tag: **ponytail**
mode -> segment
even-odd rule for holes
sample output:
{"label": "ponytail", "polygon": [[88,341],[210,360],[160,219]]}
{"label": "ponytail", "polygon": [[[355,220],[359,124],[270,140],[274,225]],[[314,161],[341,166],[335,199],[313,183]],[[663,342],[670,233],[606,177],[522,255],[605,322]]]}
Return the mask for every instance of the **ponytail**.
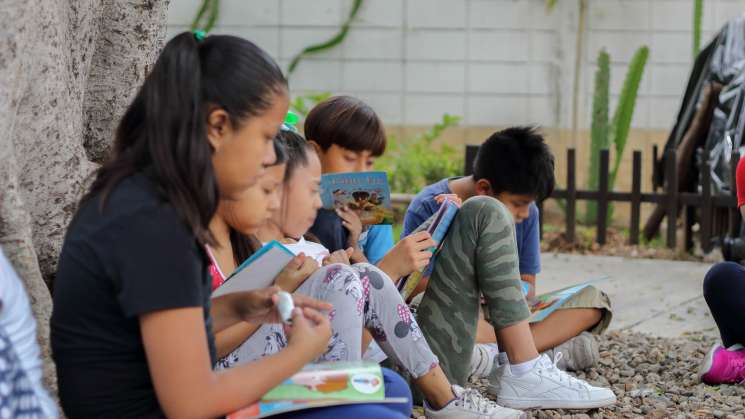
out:
{"label": "ponytail", "polygon": [[89,192],[84,200],[101,193],[101,211],[105,207],[107,196],[122,179],[139,172],[144,173],[154,184],[163,198],[173,206],[201,243],[214,243],[207,226],[217,208],[219,193],[211,160],[212,149],[207,139],[207,108],[220,107],[230,115],[231,122],[235,127],[249,117],[258,115],[270,107],[275,96],[287,93],[287,82],[278,66],[267,54],[251,42],[241,38],[226,35],[210,36],[199,42],[191,32],[185,32],[176,36],[166,44],[152,70],[122,118],[117,130],[111,159],[99,169]]}

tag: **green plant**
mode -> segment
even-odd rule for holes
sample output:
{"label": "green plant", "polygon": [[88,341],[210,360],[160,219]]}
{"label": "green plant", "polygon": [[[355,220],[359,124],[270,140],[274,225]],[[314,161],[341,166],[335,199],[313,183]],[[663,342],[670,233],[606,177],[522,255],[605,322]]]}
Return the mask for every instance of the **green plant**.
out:
{"label": "green plant", "polygon": [[290,106],[291,109],[302,118],[305,118],[310,110],[317,104],[327,99],[331,96],[331,92],[316,92],[298,96],[297,96],[291,101]]}
{"label": "green plant", "polygon": [[[339,31],[333,37],[326,41],[321,43],[311,45],[305,48],[292,59],[288,67],[288,76],[293,73],[302,59],[306,56],[319,53],[336,47],[342,43],[348,34],[351,24],[356,17],[363,3],[363,0],[353,0],[349,15],[342,25]],[[190,29],[193,31],[198,29],[208,33],[212,30],[216,23],[219,16],[219,7],[220,0],[203,0],[193,21]]]}
{"label": "green plant", "polygon": [[[599,177],[599,171],[600,151],[610,147],[608,131],[609,131],[609,95],[610,73],[610,56],[603,48],[599,53],[597,61],[597,69],[595,75],[592,108],[591,136],[590,151],[590,164],[588,176],[588,189],[593,190],[598,189]],[[588,201],[585,214],[587,224],[592,222],[596,219],[597,209],[597,204],[593,201]]]}
{"label": "green plant", "polygon": [[291,61],[288,67],[288,75],[293,73],[302,59],[307,56],[331,49],[341,44],[346,37],[349,31],[352,22],[356,17],[362,5],[363,0],[354,0],[349,14],[347,18],[340,28],[340,31],[327,41],[317,44],[310,45],[297,54]]}
{"label": "green plant", "polygon": [[216,24],[219,14],[219,6],[220,0],[203,0],[199,9],[191,25],[191,30],[201,30],[208,34]]}
{"label": "green plant", "polygon": [[410,139],[401,141],[390,135],[386,153],[376,161],[375,168],[388,173],[391,191],[401,193],[417,193],[425,186],[444,178],[462,174],[463,166],[463,155],[453,147],[443,143],[439,148],[434,148],[433,142],[447,129],[458,125],[461,117],[445,114],[440,122],[436,124],[429,130]]}
{"label": "green plant", "polygon": [[703,6],[703,0],[694,0],[693,5],[693,58],[695,59],[700,51],[701,37],[702,28]]}
{"label": "green plant", "polygon": [[[597,189],[599,160],[593,165],[593,161],[599,158],[600,149],[613,147],[613,160],[611,172],[609,176],[609,190],[613,189],[627,143],[639,88],[649,54],[648,46],[641,46],[635,53],[629,65],[617,105],[610,125],[608,125],[609,82],[610,78],[610,73],[609,69],[610,57],[604,50],[600,52],[598,59],[598,67],[595,80],[595,92],[593,98],[593,112],[591,150],[591,161],[588,185]],[[593,202],[588,205],[587,222],[595,221],[596,215]],[[608,219],[612,219],[613,205],[608,208]]]}

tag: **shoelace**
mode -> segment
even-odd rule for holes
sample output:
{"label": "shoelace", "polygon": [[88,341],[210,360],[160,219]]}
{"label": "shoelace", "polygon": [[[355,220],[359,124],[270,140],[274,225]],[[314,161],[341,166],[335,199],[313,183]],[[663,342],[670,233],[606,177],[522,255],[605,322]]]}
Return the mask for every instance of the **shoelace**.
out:
{"label": "shoelace", "polygon": [[573,387],[579,389],[585,390],[589,392],[588,385],[584,382],[572,376],[565,372],[560,370],[557,365],[563,356],[563,352],[556,352],[552,361],[549,367],[542,366],[541,370],[545,371],[557,378],[560,383],[566,382],[569,387]]}
{"label": "shoelace", "polygon": [[496,403],[487,399],[476,389],[469,388],[464,390],[460,397],[463,403],[463,405],[466,409],[475,410],[481,413],[489,413],[497,407]]}

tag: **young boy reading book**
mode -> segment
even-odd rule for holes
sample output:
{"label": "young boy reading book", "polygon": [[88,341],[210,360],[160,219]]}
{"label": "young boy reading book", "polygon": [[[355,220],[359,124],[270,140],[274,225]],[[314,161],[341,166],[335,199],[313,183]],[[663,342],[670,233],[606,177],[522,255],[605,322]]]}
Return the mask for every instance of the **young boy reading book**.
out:
{"label": "young boy reading book", "polygon": [[[474,197],[464,202],[445,239],[418,311],[418,321],[425,337],[451,382],[463,385],[469,376],[479,314],[479,298],[484,295],[489,314],[489,320],[508,358],[504,368],[500,369],[495,388],[499,405],[516,408],[544,407],[589,408],[615,403],[615,396],[611,390],[593,387],[562,372],[547,355],[539,356],[527,320],[530,313],[522,292],[512,216],[498,200],[488,197]],[[305,122],[305,137],[313,144],[320,156],[323,172],[370,171],[375,158],[385,150],[385,138],[382,123],[371,108],[358,99],[340,95],[319,103],[308,115]],[[430,249],[435,243],[426,231],[420,231],[405,238],[393,246],[392,238],[387,241],[388,250],[376,265],[395,280],[426,266],[432,256]],[[340,215],[353,238],[359,226],[353,215],[343,211]],[[316,222],[314,234],[330,225]],[[342,247],[329,247],[333,252]],[[360,244],[351,242],[342,246]]]}
{"label": "young boy reading book", "polygon": [[[535,201],[544,199],[552,192],[554,185],[554,167],[553,156],[541,135],[530,127],[513,127],[493,134],[481,146],[474,165],[474,174],[470,176],[444,179],[423,189],[410,204],[406,212],[402,236],[409,235],[438,209],[440,203],[445,196],[464,201],[473,196],[486,196],[495,198],[505,205],[514,218],[518,251],[520,276],[529,286],[528,298],[534,297],[536,276],[540,271],[539,216]],[[542,352],[553,349],[563,353],[561,367],[573,370],[589,369],[599,358],[597,344],[591,335],[583,332],[587,329],[599,334],[606,329],[611,320],[610,303],[606,295],[590,285],[568,301],[557,311],[541,322],[530,324],[537,349]],[[478,341],[483,343],[494,342],[494,336],[485,320],[480,320]]]}

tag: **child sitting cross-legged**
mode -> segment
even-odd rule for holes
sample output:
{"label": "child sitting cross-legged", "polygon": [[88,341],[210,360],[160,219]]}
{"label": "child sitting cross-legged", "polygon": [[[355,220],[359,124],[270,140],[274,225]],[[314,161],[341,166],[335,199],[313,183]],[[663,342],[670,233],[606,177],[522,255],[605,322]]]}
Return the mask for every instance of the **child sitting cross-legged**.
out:
{"label": "child sitting cross-legged", "polygon": [[[594,387],[569,375],[556,366],[562,356],[539,355],[528,321],[530,314],[522,289],[513,216],[500,200],[485,196],[475,196],[464,201],[447,234],[417,312],[417,320],[424,335],[450,381],[462,385],[472,373],[472,361],[480,310],[480,297],[484,298],[490,326],[504,352],[504,366],[495,371],[492,389],[500,405],[515,408],[593,408],[615,403],[615,395],[608,389]],[[362,101],[348,96],[337,96],[320,103],[307,115],[305,122],[305,134],[320,156],[323,173],[371,171],[374,159],[385,151],[386,139],[382,123],[372,109]],[[373,226],[362,232],[358,217],[350,211],[340,211],[336,220],[332,217],[317,220],[311,232],[332,231],[342,225],[347,231],[347,243],[328,242],[331,251],[354,245],[353,257],[372,261],[394,281],[427,265],[432,255],[429,249],[435,244],[427,232],[421,231],[409,235],[394,245],[390,226]]]}
{"label": "child sitting cross-legged", "polygon": [[[491,197],[497,199],[507,208],[514,219],[519,263],[520,276],[529,287],[527,298],[535,297],[536,276],[540,270],[539,213],[534,201],[544,199],[552,192],[554,184],[554,158],[542,136],[535,129],[524,127],[513,127],[495,133],[482,144],[475,160],[473,176],[447,178],[426,187],[413,199],[406,212],[402,236],[407,236],[437,211],[442,201],[447,198],[460,202],[475,196]],[[610,301],[604,293],[592,286],[587,286],[544,320],[530,325],[538,352],[563,353],[558,367],[570,370],[583,370],[595,365],[599,358],[598,345],[591,333],[600,334],[607,328],[611,320]],[[477,342],[487,344],[495,342],[496,338],[487,322],[481,318],[479,322]],[[473,360],[478,359],[480,355],[488,345],[477,345]],[[487,355],[486,361],[475,363],[488,366],[492,355]]]}
{"label": "child sitting cross-legged", "polygon": [[[304,236],[314,221],[321,204],[319,186],[321,174],[321,164],[312,147],[300,135],[290,131],[282,131],[281,135],[287,151],[287,162],[278,170],[270,169],[268,175],[276,177],[267,185],[281,183],[281,204],[255,236],[262,242],[279,240],[298,256],[277,278],[275,284],[289,292],[306,295],[333,304],[329,317],[333,333],[327,350],[318,361],[360,360],[367,345],[363,340],[363,329],[367,329],[388,357],[414,378],[414,383],[426,398],[425,413],[428,418],[516,418],[524,416],[518,411],[500,407],[487,399],[474,389],[466,389],[449,383],[411,313],[390,278],[378,268],[366,263],[350,264],[351,249],[330,252],[320,244],[307,240]],[[281,326],[266,325],[257,330],[247,325],[229,331],[231,337],[216,335],[218,351],[222,356],[232,351],[220,365],[230,367],[269,356],[282,349],[285,340]],[[219,249],[237,248],[236,234],[251,234],[257,224],[250,202],[237,202],[218,209],[218,217],[213,224],[218,239],[228,240]],[[227,235],[225,227],[233,231]],[[280,175],[284,169],[284,181]]]}

